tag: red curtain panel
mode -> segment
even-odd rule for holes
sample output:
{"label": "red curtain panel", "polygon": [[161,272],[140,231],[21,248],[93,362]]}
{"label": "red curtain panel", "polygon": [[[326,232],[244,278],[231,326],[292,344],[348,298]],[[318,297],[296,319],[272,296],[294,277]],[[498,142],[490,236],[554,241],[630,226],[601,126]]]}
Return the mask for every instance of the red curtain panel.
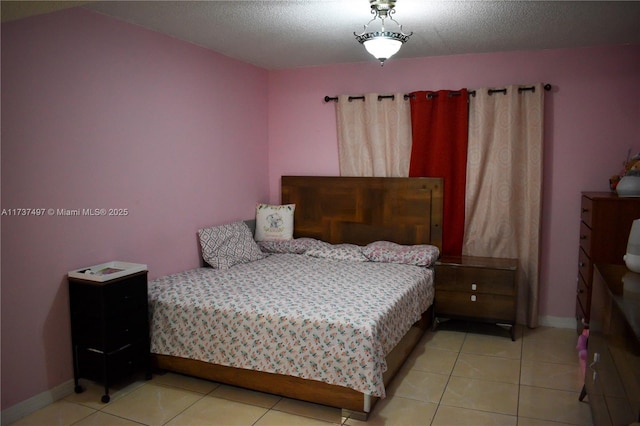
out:
{"label": "red curtain panel", "polygon": [[466,88],[458,91],[441,90],[436,92],[430,91],[420,91],[411,93],[411,104],[412,146],[409,177],[444,177],[443,255],[460,255],[462,251],[465,215],[465,200],[468,130],[468,92]]}

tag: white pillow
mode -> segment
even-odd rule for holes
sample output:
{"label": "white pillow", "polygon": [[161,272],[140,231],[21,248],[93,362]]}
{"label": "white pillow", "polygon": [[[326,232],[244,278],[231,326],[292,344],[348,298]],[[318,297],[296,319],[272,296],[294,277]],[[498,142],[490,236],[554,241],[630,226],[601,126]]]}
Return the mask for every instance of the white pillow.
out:
{"label": "white pillow", "polygon": [[279,205],[258,204],[256,207],[256,220],[255,241],[289,240],[293,238],[294,224],[294,218],[295,204]]}
{"label": "white pillow", "polygon": [[219,269],[227,269],[236,264],[241,263],[245,263],[264,258],[265,256],[261,251],[254,239],[248,226],[243,222],[237,222],[229,224],[202,229],[198,231],[202,252],[203,259],[214,268]]}

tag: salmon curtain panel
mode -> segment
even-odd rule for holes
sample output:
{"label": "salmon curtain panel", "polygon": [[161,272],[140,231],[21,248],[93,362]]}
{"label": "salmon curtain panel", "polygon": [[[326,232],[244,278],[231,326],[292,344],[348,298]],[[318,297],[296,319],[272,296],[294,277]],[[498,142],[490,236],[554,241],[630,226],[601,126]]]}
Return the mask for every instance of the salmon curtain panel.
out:
{"label": "salmon curtain panel", "polygon": [[468,109],[469,95],[466,89],[458,91],[441,90],[436,92],[428,91],[420,91],[411,93],[412,146],[409,173],[409,177],[444,177],[443,247],[441,252],[445,255],[461,255],[465,223],[465,191],[468,135]]}
{"label": "salmon curtain panel", "polygon": [[411,148],[411,127],[410,104],[403,94],[397,93],[392,96],[382,96],[375,93],[370,93],[355,98],[345,95],[338,96],[336,108],[340,175],[345,176],[407,177],[408,173]]}
{"label": "salmon curtain panel", "polygon": [[477,89],[475,97],[470,97],[469,114],[469,133],[466,190],[466,215],[463,255],[515,258],[519,259],[517,279],[518,293],[518,322],[533,327],[538,326],[538,303],[543,153],[543,120],[544,92],[542,84],[536,84],[532,89],[515,85],[509,86],[504,90]]}

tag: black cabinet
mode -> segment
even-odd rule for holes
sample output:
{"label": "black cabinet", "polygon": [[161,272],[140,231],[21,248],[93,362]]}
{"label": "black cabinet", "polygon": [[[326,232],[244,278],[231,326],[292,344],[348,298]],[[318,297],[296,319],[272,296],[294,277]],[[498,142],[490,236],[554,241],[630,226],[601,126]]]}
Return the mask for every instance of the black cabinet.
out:
{"label": "black cabinet", "polygon": [[81,377],[105,384],[105,393],[102,398],[102,402],[109,402],[109,387],[119,381],[132,376],[135,372],[144,371],[147,379],[151,378],[149,327],[147,289],[147,272],[143,271],[104,282],[98,282],[69,277],[69,287],[75,393],[83,392],[78,382]]}

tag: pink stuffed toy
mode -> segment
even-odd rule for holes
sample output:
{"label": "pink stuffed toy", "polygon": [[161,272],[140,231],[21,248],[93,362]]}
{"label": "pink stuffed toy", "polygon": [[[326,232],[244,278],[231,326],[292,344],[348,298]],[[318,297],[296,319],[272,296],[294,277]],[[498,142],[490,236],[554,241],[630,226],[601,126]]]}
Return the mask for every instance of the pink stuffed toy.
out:
{"label": "pink stuffed toy", "polygon": [[584,328],[581,334],[578,338],[578,340],[576,348],[578,352],[580,366],[582,373],[583,378],[586,371],[587,349],[588,340],[589,334],[589,328]]}

